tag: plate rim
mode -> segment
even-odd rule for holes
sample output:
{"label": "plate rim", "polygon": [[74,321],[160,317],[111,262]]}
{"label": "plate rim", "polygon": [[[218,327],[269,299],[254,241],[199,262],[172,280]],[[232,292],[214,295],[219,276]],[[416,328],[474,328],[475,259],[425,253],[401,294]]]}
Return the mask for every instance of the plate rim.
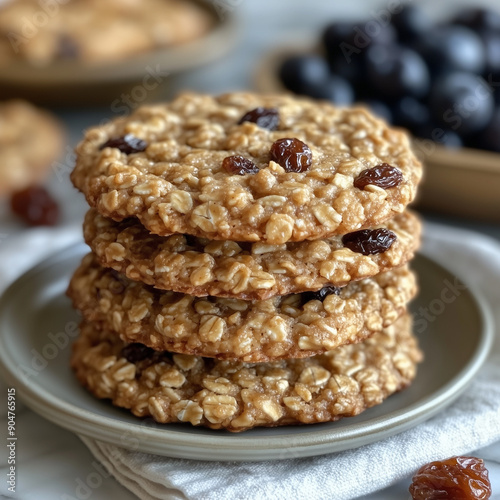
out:
{"label": "plate rim", "polygon": [[212,62],[227,52],[235,42],[241,22],[237,15],[230,13],[222,18],[206,4],[201,0],[190,0],[209,12],[215,22],[211,29],[201,37],[179,44],[153,48],[130,56],[125,58],[96,64],[90,64],[79,61],[56,61],[46,65],[37,66],[23,60],[17,61],[10,65],[8,75],[4,71],[0,76],[0,85],[29,85],[34,78],[43,88],[62,88],[76,84],[92,85],[110,82],[135,80],[143,77],[147,68],[151,65],[162,63],[162,72],[168,72],[169,75],[188,70]]}
{"label": "plate rim", "polygon": [[[134,446],[133,450],[160,454],[172,457],[211,460],[224,460],[224,454],[245,451],[241,457],[232,456],[226,460],[252,461],[285,458],[282,451],[288,451],[296,456],[307,457],[353,448],[352,442],[362,442],[366,436],[382,432],[385,438],[403,431],[430,418],[450,404],[464,391],[486,360],[494,340],[493,317],[488,304],[480,293],[465,280],[459,278],[466,287],[478,313],[481,324],[477,346],[467,362],[453,378],[437,390],[405,408],[393,411],[383,416],[345,428],[311,431],[305,433],[258,436],[241,434],[231,435],[215,430],[213,435],[203,435],[166,429],[161,429],[163,439],[158,443],[158,428],[144,426],[139,418],[135,425],[79,407],[38,385],[29,387],[19,370],[9,358],[5,335],[0,335],[0,371],[8,382],[14,385],[18,394],[25,404],[36,412],[60,426],[79,434],[127,448],[126,443],[118,443],[113,436],[118,435],[122,437],[139,432],[146,444]],[[35,276],[76,257],[82,257],[89,250],[84,243],[76,243],[49,257],[30,269],[9,285],[0,298],[0,322],[9,302],[9,294],[22,287]],[[454,273],[423,253],[419,253],[420,257],[448,273]],[[342,446],[347,440],[350,446]],[[62,422],[61,414],[67,418]]]}

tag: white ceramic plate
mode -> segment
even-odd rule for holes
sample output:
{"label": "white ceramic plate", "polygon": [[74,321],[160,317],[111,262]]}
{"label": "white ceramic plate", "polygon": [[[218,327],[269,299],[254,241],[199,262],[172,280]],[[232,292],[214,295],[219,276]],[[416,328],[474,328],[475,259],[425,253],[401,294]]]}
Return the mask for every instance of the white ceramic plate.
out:
{"label": "white ceramic plate", "polygon": [[[105,401],[96,400],[78,384],[69,367],[70,344],[75,335],[77,316],[64,294],[70,275],[88,249],[82,243],[61,252],[29,271],[11,286],[0,301],[0,368],[9,383],[17,387],[18,394],[29,407],[51,421],[77,433],[132,449],[167,456],[191,459],[247,461],[313,456],[354,448],[382,439],[414,426],[442,410],[460,395],[485,360],[493,337],[492,323],[488,311],[469,289],[458,290],[454,276],[427,258],[418,256],[413,265],[419,276],[421,291],[412,308],[416,314],[421,306],[435,312],[433,320],[420,319],[416,326],[426,359],[420,367],[416,381],[410,388],[358,416],[334,423],[257,429],[238,434],[193,427],[189,425],[159,425],[149,420],[143,421]],[[445,288],[449,290],[446,296],[449,303],[445,305],[440,297]]]}

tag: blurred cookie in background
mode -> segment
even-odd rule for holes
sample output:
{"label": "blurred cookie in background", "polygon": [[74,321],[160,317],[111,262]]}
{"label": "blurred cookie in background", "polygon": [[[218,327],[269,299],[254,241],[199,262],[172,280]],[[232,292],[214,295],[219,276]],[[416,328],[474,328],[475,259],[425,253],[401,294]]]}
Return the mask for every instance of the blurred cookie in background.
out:
{"label": "blurred cookie in background", "polygon": [[56,203],[41,185],[50,174],[53,163],[61,154],[64,144],[64,135],[62,126],[55,117],[23,100],[11,100],[0,103],[0,199],[10,199],[11,210],[30,225],[55,225],[59,217],[59,210]]}
{"label": "blurred cookie in background", "polygon": [[110,107],[116,101],[139,102],[156,99],[159,94],[168,92],[175,77],[184,72],[212,62],[233,49],[239,29],[231,8],[220,12],[217,5],[203,0],[73,0],[40,2],[36,0],[0,0],[0,94],[4,98],[23,98],[40,105],[76,107],[94,105]]}
{"label": "blurred cookie in background", "polygon": [[6,35],[0,41],[0,65],[21,59],[29,62],[34,65],[46,65],[58,60],[70,59],[95,64],[101,64],[126,58],[136,54],[157,48],[180,44],[199,38],[209,31],[214,21],[210,13],[195,2],[183,0],[109,0],[104,2],[97,0],[74,0],[62,3],[54,2],[53,5],[43,4],[36,0],[18,0],[7,2],[0,10],[0,31]]}

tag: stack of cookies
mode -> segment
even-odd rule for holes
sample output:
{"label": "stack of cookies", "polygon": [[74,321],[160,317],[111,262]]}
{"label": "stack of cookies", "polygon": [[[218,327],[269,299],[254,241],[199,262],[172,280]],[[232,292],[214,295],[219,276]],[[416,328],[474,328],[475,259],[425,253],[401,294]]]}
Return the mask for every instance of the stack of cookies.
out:
{"label": "stack of cookies", "polygon": [[406,265],[419,245],[420,225],[415,215],[404,209],[414,198],[422,167],[412,152],[406,134],[390,127],[361,108],[342,108],[301,98],[234,93],[216,97],[187,93],[168,104],[143,107],[132,114],[88,131],[77,149],[77,163],[71,178],[91,206],[84,223],[84,236],[91,250],[71,279],[68,294],[83,317],[81,333],[74,346],[72,365],[80,382],[97,397],[107,399],[141,417],[149,416],[160,422],[188,422],[195,425],[241,431],[255,427],[325,422],[356,415],[412,383],[421,357],[406,308],[417,290],[415,276]]}

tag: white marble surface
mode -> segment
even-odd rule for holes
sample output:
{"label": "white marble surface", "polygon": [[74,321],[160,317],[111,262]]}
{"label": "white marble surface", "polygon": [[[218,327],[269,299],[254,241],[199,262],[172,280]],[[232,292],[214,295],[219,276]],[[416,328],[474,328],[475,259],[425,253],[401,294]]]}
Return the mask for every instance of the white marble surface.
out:
{"label": "white marble surface", "polygon": [[[234,10],[243,20],[240,42],[231,56],[222,61],[172,81],[164,91],[165,95],[186,88],[216,92],[251,87],[254,67],[260,56],[276,45],[292,41],[306,33],[317,33],[327,20],[339,16],[359,17],[368,15],[388,5],[389,1],[355,0],[348,2],[336,2],[321,0],[223,0],[226,5],[234,6]],[[6,472],[6,448],[0,445],[0,496],[6,498],[19,498],[25,500],[41,500],[87,498],[94,500],[122,499],[126,500],[136,498],[112,479],[102,473],[89,452],[76,436],[44,420],[25,408],[18,408],[17,416],[18,442],[18,493],[9,496],[4,479]],[[64,224],[80,223],[86,206],[82,197],[71,189],[68,178],[67,168],[59,168],[51,181],[51,188],[64,208]],[[112,115],[111,109],[105,107],[100,109],[59,111],[60,116],[68,125],[70,134],[69,142],[72,146],[81,135],[83,129]],[[500,500],[500,443],[476,453],[486,459],[497,491],[492,498]],[[0,245],[22,231],[23,227],[9,216],[0,205]],[[387,490],[367,497],[371,500],[396,500],[408,498],[407,488],[409,483],[408,479]],[[424,0],[419,2],[435,16],[439,16],[456,7],[454,0]],[[439,221],[450,222],[460,226],[472,226],[500,238],[500,227],[490,225],[481,225],[439,217]],[[70,145],[59,165],[71,165],[71,146]],[[90,477],[99,485],[94,488],[78,487]],[[498,0],[479,2],[486,5],[498,5]],[[1,428],[6,429],[5,418],[0,418]],[[6,410],[3,402],[0,406],[1,415]],[[1,394],[5,394],[5,388],[0,386]]]}

